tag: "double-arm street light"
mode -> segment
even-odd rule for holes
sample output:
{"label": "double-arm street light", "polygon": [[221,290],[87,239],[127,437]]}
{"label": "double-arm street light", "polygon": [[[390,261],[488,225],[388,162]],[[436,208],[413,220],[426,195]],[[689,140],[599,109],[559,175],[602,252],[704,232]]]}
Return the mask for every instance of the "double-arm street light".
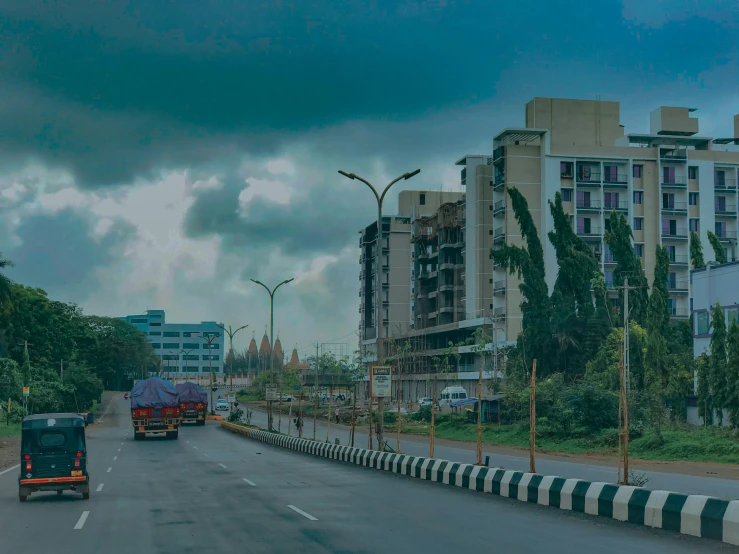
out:
{"label": "double-arm street light", "polygon": [[185,379],[188,379],[189,375],[188,360],[187,356],[191,354],[190,353],[194,351],[193,349],[187,350],[183,349],[179,352],[183,355],[183,359],[185,363]]}
{"label": "double-arm street light", "polygon": [[[367,180],[353,173],[348,173],[342,170],[337,171],[342,175],[353,180],[359,180],[371,189],[376,199],[378,208],[377,225],[376,252],[376,273],[375,288],[376,295],[375,316],[376,336],[377,364],[382,364],[383,358],[382,338],[383,322],[381,308],[381,260],[382,250],[381,246],[382,234],[382,208],[384,199],[389,189],[397,182],[401,180],[407,180],[421,172],[420,168],[413,171],[405,173],[392,181],[387,185],[381,193]],[[384,399],[378,398],[379,424],[377,427],[377,431],[380,450],[384,451],[383,432],[383,421]],[[372,396],[370,390],[370,407],[372,402]]]}
{"label": "double-arm street light", "polygon": [[202,340],[206,341],[208,349],[209,370],[210,378],[210,406],[211,414],[215,415],[213,400],[214,378],[212,367],[212,345],[215,340],[220,337],[220,333],[207,332],[207,336],[200,337]]}
{"label": "double-arm street light", "polygon": [[221,328],[228,337],[229,339],[229,347],[231,355],[230,370],[230,387],[233,391],[233,356],[234,358],[233,349],[233,338],[239,331],[248,327],[248,325],[244,325],[233,331],[229,324],[228,328],[221,324],[216,325]]}
{"label": "double-arm street light", "polygon": [[[270,297],[270,383],[272,378],[274,354],[273,350],[274,346],[273,338],[274,308],[274,296],[277,290],[283,285],[293,281],[294,277],[281,282],[272,289],[260,281],[253,279],[251,281],[262,286],[268,293]],[[272,403],[271,400],[268,404],[268,428],[272,431]]]}

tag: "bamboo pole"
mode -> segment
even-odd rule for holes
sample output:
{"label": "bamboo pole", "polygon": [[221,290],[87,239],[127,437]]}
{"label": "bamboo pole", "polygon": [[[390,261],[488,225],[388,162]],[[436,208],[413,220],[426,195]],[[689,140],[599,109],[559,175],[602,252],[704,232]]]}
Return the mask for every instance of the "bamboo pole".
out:
{"label": "bamboo pole", "polygon": [[430,442],[430,452],[429,457],[433,459],[434,453],[435,427],[435,409],[437,401],[437,374],[434,375],[433,394],[431,412]]}
{"label": "bamboo pole", "polygon": [[476,465],[482,465],[482,426],[481,422],[482,406],[482,380],[483,376],[484,356],[480,366],[477,390],[478,403],[477,439],[477,460]]}
{"label": "bamboo pole", "polygon": [[535,464],[535,445],[536,423],[536,372],[537,360],[534,358],[533,363],[531,378],[530,407],[530,473],[536,473]]}
{"label": "bamboo pole", "polygon": [[369,450],[373,450],[372,422],[373,411],[372,409],[373,405],[372,386],[372,378],[371,367],[370,370],[369,393],[369,418],[368,441],[369,441],[368,446]]}
{"label": "bamboo pole", "polygon": [[313,439],[315,442],[316,438],[316,424],[318,405],[318,395],[316,391],[316,387],[315,384],[313,388],[314,394],[314,409],[313,416],[314,414],[313,421]]}
{"label": "bamboo pole", "polygon": [[327,429],[326,438],[326,443],[330,442],[329,441],[329,437],[331,421],[332,414],[331,413],[332,404],[333,390],[333,385],[331,385],[329,389],[328,413]]}
{"label": "bamboo pole", "polygon": [[400,413],[401,405],[401,396],[402,392],[401,377],[400,367],[399,369],[398,374],[397,399],[397,427],[396,432],[397,446],[396,451],[399,455],[400,451],[400,442],[401,420],[401,411]]}
{"label": "bamboo pole", "polygon": [[356,410],[357,390],[357,386],[355,383],[353,394],[352,422],[351,431],[351,441],[350,445],[353,449],[354,445],[355,432],[356,414]]}
{"label": "bamboo pole", "polygon": [[618,423],[618,466],[617,483],[621,484],[625,483],[622,479],[623,443],[623,427],[622,423],[623,419],[623,414],[624,382],[623,346],[619,344],[619,377],[620,381],[619,392]]}
{"label": "bamboo pole", "polygon": [[298,437],[302,439],[302,403],[303,389],[302,378],[301,380],[299,393],[298,414]]}

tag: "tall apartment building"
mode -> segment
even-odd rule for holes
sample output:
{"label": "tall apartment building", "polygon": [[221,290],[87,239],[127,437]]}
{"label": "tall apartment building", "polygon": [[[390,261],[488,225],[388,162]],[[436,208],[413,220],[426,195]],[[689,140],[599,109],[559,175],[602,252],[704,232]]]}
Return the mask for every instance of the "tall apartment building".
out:
{"label": "tall apartment building", "polygon": [[[224,333],[215,321],[205,321],[197,324],[179,323],[167,323],[165,310],[148,310],[143,314],[120,317],[146,334],[156,353],[161,359],[161,371],[171,375],[190,376],[200,374],[209,374],[211,366],[213,372],[222,373],[225,354],[224,347]],[[205,338],[212,334],[218,337],[211,341],[210,348]]]}
{"label": "tall apartment building", "polygon": [[[698,122],[689,108],[661,107],[650,113],[650,133],[625,134],[619,120],[620,104],[616,102],[536,98],[525,106],[526,127],[506,129],[495,136],[493,153],[495,218],[494,241],[522,245],[519,227],[513,216],[506,188],[514,186],[526,197],[544,245],[547,283],[551,289],[556,278],[557,268],[555,252],[546,235],[554,227],[547,203],[559,191],[577,234],[590,244],[598,256],[608,285],[612,286],[616,261],[603,241],[613,209],[625,215],[633,228],[635,252],[642,260],[649,283],[653,278],[657,245],[666,246],[671,262],[668,282],[670,310],[675,318],[689,317],[689,231],[699,232],[705,253],[713,252],[705,231],[712,230],[721,238],[730,259],[736,255],[737,223],[737,172],[739,153],[735,147],[736,139],[715,139],[697,136]],[[495,266],[493,278],[495,283],[504,283],[505,294],[496,295],[493,309],[506,318],[507,338],[512,339],[521,331],[519,280]],[[734,118],[734,135],[739,137],[739,118]]]}

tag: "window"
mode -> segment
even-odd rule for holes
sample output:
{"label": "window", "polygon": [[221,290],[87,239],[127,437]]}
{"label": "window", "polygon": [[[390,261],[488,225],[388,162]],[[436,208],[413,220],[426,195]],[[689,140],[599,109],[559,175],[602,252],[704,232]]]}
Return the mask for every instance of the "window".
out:
{"label": "window", "polygon": [[577,201],[577,208],[589,208],[593,207],[591,203],[591,192],[587,191],[578,190],[576,195]]}
{"label": "window", "polygon": [[196,355],[184,355],[183,358],[185,360],[198,360],[200,356]]}
{"label": "window", "polygon": [[560,171],[561,177],[569,178],[573,177],[573,162],[560,162]]}
{"label": "window", "polygon": [[156,314],[158,315],[150,315],[149,317],[152,319],[161,319],[161,315]]}
{"label": "window", "polygon": [[689,223],[690,231],[692,232],[699,233],[699,218],[689,219]]}
{"label": "window", "polygon": [[219,356],[217,355],[213,355],[209,357],[208,355],[203,355],[202,358],[204,361],[208,361],[209,359],[212,361],[217,361],[219,360]]}
{"label": "window", "polygon": [[717,237],[722,238],[726,238],[726,222],[715,222],[715,228],[714,230]]}
{"label": "window", "polygon": [[164,331],[163,334],[164,337],[179,337],[180,335],[180,333],[179,332],[171,331]]}
{"label": "window", "polygon": [[192,333],[190,332],[184,331],[186,332],[182,332],[182,337],[191,337]]}
{"label": "window", "polygon": [[709,327],[708,312],[705,311],[696,313],[696,335],[707,335],[709,332]]}
{"label": "window", "polygon": [[677,315],[677,300],[673,298],[669,298],[668,301],[668,310],[671,315]]}
{"label": "window", "polygon": [[689,205],[694,206],[698,204],[698,193],[696,192],[692,192],[690,193],[689,194]]}
{"label": "window", "polygon": [[634,223],[633,230],[635,231],[639,231],[643,230],[643,217],[634,217],[633,222]]}
{"label": "window", "polygon": [[131,322],[133,324],[147,324],[149,320],[145,319],[132,319]]}
{"label": "window", "polygon": [[561,189],[562,202],[572,202],[572,189],[565,188],[567,189]]}
{"label": "window", "polygon": [[150,326],[155,327],[161,327],[162,324],[160,322],[154,323],[156,322],[152,322],[151,324],[150,322]]}
{"label": "window", "polygon": [[604,165],[604,177],[606,182],[619,182],[617,170],[619,168],[616,166],[612,166]]}
{"label": "window", "polygon": [[425,205],[426,203],[426,197],[425,193],[421,193],[419,197],[419,201],[420,205]]}
{"label": "window", "polygon": [[161,349],[161,343],[152,343],[152,348],[155,349]]}
{"label": "window", "polygon": [[733,307],[735,308],[728,308],[726,311],[726,320],[727,327],[731,325],[733,321],[737,321],[739,324],[739,308]]}
{"label": "window", "polygon": [[663,184],[676,184],[675,177],[675,166],[663,166]]}
{"label": "window", "polygon": [[604,192],[604,207],[610,209],[614,209],[619,207],[619,193],[615,192]]}
{"label": "window", "polygon": [[676,260],[676,255],[677,249],[676,251],[676,246],[672,245],[668,245],[667,248],[670,261],[675,262]]}
{"label": "window", "polygon": [[662,234],[664,235],[673,236],[677,235],[677,220],[671,219],[662,219]]}
{"label": "window", "polygon": [[715,186],[720,188],[724,188],[726,184],[725,174],[725,170],[715,170],[714,173],[714,182]]}
{"label": "window", "polygon": [[[208,345],[206,345],[210,347],[210,349],[219,349],[220,345],[216,343],[213,344]],[[386,315],[386,320],[387,318],[387,313]]]}
{"label": "window", "polygon": [[644,245],[642,244],[634,244],[634,251],[635,255],[639,258],[643,258],[643,249]]}
{"label": "window", "polygon": [[49,448],[50,447],[59,447],[65,444],[66,440],[66,435],[62,432],[43,432],[39,438],[39,444],[43,447]]}
{"label": "window", "polygon": [[149,336],[161,336],[161,332],[159,331],[153,331],[149,333]]}
{"label": "window", "polygon": [[605,222],[605,229],[606,231],[610,231],[611,229],[610,219],[606,219]]}
{"label": "window", "polygon": [[726,197],[724,196],[716,196],[715,199],[715,211],[718,212],[725,212],[726,210]]}
{"label": "window", "polygon": [[688,169],[688,173],[689,179],[697,179],[698,177],[698,167],[696,166],[689,166]]}
{"label": "window", "polygon": [[641,178],[642,176],[642,170],[643,166],[641,165],[634,165],[633,168],[633,177],[636,178]]}
{"label": "window", "polygon": [[203,338],[216,337],[220,336],[221,335],[217,332],[203,332],[202,335]]}
{"label": "window", "polygon": [[614,275],[612,271],[606,271],[605,274],[605,279],[607,288],[613,288],[614,284]]}
{"label": "window", "polygon": [[183,343],[182,347],[184,348],[182,349],[198,349],[200,348],[200,344],[198,343]]}
{"label": "window", "polygon": [[179,343],[164,343],[163,346],[164,349],[179,349],[180,347]]}
{"label": "window", "polygon": [[633,203],[638,205],[643,204],[643,191],[634,191],[634,199]]}
{"label": "window", "polygon": [[668,210],[674,209],[675,205],[675,197],[674,193],[662,193],[662,208]]}
{"label": "window", "polygon": [[577,234],[591,234],[591,219],[587,218],[577,217]]}

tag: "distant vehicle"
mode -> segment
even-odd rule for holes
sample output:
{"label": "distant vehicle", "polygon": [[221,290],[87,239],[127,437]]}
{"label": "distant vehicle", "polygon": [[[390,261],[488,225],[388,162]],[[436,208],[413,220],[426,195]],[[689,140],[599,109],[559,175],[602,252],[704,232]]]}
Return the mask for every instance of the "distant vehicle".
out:
{"label": "distant vehicle", "polygon": [[89,475],[87,471],[87,457],[85,435],[85,423],[83,417],[78,414],[68,413],[33,414],[24,418],[22,424],[21,439],[19,487],[19,502],[25,502],[31,493],[42,491],[55,491],[61,495],[65,489],[82,494],[84,500],[89,499]]}
{"label": "distant vehicle", "polygon": [[216,401],[215,410],[218,411],[227,411],[229,410],[229,406],[228,402],[224,399],[220,399]]}
{"label": "distant vehicle", "polygon": [[195,383],[189,382],[185,382],[176,385],[182,417],[182,422],[193,422],[197,425],[205,425],[206,413],[207,405],[208,401],[207,392]]}
{"label": "distant vehicle", "polygon": [[278,393],[277,398],[278,401],[282,400],[284,402],[288,402],[292,400],[292,396],[288,394]]}
{"label": "distant vehicle", "polygon": [[448,407],[451,402],[467,398],[467,393],[465,389],[461,386],[453,386],[447,387],[442,391],[441,395],[441,399],[439,403],[441,407]]}
{"label": "distant vehicle", "polygon": [[425,398],[421,398],[418,400],[418,404],[419,408],[429,407],[430,408],[431,407],[433,403],[433,399],[428,397],[423,397]]}
{"label": "distant vehicle", "polygon": [[170,381],[157,377],[152,377],[137,382],[131,392],[131,413],[134,430],[134,440],[142,440],[148,432],[160,434],[165,433],[167,438],[177,439],[181,413],[177,389]]}
{"label": "distant vehicle", "polygon": [[129,394],[127,393],[124,394],[124,399],[128,399],[129,398]]}

